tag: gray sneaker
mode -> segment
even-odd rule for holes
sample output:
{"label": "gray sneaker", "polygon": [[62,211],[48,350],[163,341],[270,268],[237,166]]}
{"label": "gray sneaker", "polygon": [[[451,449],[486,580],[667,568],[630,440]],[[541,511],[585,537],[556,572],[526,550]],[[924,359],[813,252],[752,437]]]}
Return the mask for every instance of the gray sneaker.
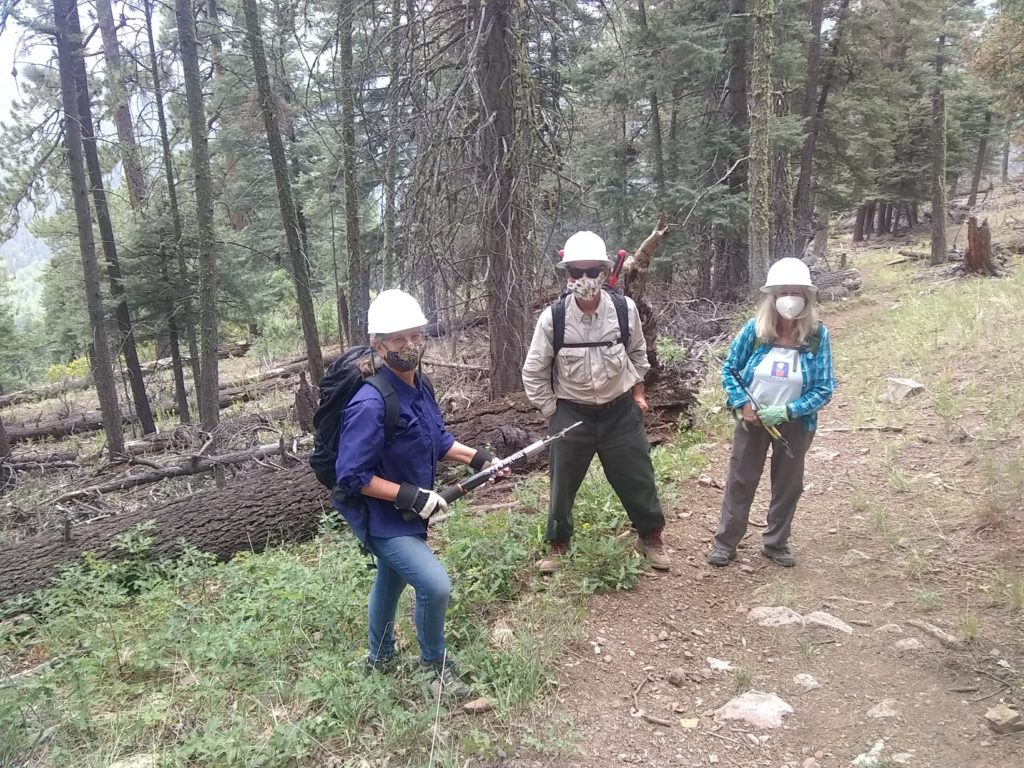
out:
{"label": "gray sneaker", "polygon": [[730,561],[735,560],[737,556],[735,552],[720,546],[714,546],[706,557],[706,561],[710,564],[717,567],[724,567],[728,565]]}
{"label": "gray sneaker", "polygon": [[454,663],[449,659],[443,662],[424,663],[421,659],[420,666],[420,671],[426,674],[429,678],[429,688],[431,696],[436,700],[440,698],[448,698],[457,701],[464,701],[473,695],[472,689],[467,683],[463,681]]}

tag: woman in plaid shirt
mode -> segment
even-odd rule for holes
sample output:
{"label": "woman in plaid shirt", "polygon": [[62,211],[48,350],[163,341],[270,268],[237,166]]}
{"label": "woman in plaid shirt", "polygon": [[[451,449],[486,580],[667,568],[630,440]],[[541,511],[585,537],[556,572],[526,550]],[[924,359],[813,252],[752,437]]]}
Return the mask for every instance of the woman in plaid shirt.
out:
{"label": "woman in plaid shirt", "polygon": [[762,554],[781,566],[792,567],[796,562],[788,544],[792,520],[803,489],[804,460],[817,426],[817,412],[830,401],[834,387],[829,330],[818,320],[815,305],[816,292],[807,266],[797,258],[783,258],[771,266],[762,292],[766,294],[754,318],[747,322],[733,341],[722,370],[723,383],[729,406],[737,416],[728,479],[723,499],[718,530],[706,561],[721,568],[736,558],[736,548],[746,532],[751,507],[771,444],[771,498],[761,548]]}

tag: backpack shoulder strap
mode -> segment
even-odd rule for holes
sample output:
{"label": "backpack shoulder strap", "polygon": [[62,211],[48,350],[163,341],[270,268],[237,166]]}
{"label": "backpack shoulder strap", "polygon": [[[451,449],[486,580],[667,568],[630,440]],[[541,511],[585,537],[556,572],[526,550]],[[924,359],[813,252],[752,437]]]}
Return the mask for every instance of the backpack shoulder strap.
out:
{"label": "backpack shoulder strap", "polygon": [[553,347],[553,355],[557,356],[559,350],[563,347],[565,331],[565,319],[566,313],[564,296],[560,296],[551,304],[553,329],[552,343]]}
{"label": "backpack shoulder strap", "polygon": [[374,387],[382,396],[385,408],[384,419],[384,426],[385,442],[389,442],[393,439],[399,415],[399,407],[397,394],[393,386],[387,378],[379,373],[366,377],[365,382]]}
{"label": "backpack shoulder strap", "polygon": [[425,387],[436,404],[437,402],[435,389],[431,378],[421,371],[419,373],[419,377],[424,386]]}
{"label": "backpack shoulder strap", "polygon": [[620,334],[620,341],[624,346],[628,346],[630,333],[629,328],[629,318],[628,305],[624,296],[616,291],[609,290],[608,293],[614,306],[616,312]]}

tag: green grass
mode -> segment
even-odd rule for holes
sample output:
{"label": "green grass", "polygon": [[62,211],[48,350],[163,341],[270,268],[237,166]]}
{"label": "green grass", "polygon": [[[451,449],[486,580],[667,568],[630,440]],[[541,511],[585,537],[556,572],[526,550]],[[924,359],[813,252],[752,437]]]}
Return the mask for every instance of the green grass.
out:
{"label": "green grass", "polygon": [[927,589],[919,589],[912,590],[912,602],[917,609],[924,611],[929,611],[937,609],[941,604],[941,595],[935,591]]}
{"label": "green grass", "polygon": [[958,623],[958,627],[960,635],[966,642],[974,642],[980,637],[981,626],[979,617],[972,610],[968,609],[960,616]]}
{"label": "green grass", "polygon": [[[899,423],[902,408],[931,408],[946,428],[960,421],[973,405],[983,404],[986,437],[1009,437],[1024,412],[1024,389],[1018,386],[1021,372],[1016,364],[1023,326],[1018,308],[1024,305],[1024,271],[1018,270],[1003,279],[967,280],[941,285],[908,282],[906,272],[880,267],[892,254],[876,251],[857,265],[865,271],[872,297],[881,286],[893,295],[877,308],[886,314],[886,321],[850,324],[833,344],[835,370],[857,373],[845,377],[843,384],[853,409],[853,422]],[[888,376],[916,379],[926,386],[927,392],[896,405],[878,401]],[[983,361],[980,371],[966,361]],[[979,392],[977,382],[984,380],[984,392]]]}
{"label": "green grass", "polygon": [[744,668],[738,668],[734,671],[733,678],[733,686],[736,693],[741,694],[753,688],[753,676],[752,672]]}
{"label": "green grass", "polygon": [[780,579],[776,579],[767,585],[764,594],[770,605],[777,606],[793,607],[796,601],[796,597],[790,584]]}
{"label": "green grass", "polygon": [[[158,755],[160,766],[319,766],[334,758],[356,766],[360,760],[406,765],[463,766],[470,758],[497,759],[522,747],[556,756],[572,747],[572,727],[549,717],[545,703],[555,687],[555,660],[579,639],[587,597],[594,592],[632,588],[646,564],[633,548],[628,520],[596,462],[580,491],[575,510],[577,533],[567,566],[547,583],[534,574],[533,562],[542,550],[547,507],[547,478],[537,476],[517,485],[515,507],[476,516],[461,508],[431,535],[452,579],[453,591],[446,629],[451,651],[495,710],[483,718],[458,717],[446,707],[436,714],[417,675],[410,590],[399,606],[397,631],[402,662],[393,674],[362,675],[366,641],[366,599],[374,576],[350,534],[325,521],[326,529],[314,542],[255,554],[242,554],[223,564],[192,551],[173,564],[154,565],[145,560],[146,530],[128,537],[121,562],[85,560],[23,608],[22,618],[0,624],[0,661],[56,659],[55,665],[0,691],[0,763],[98,768],[140,753]],[[665,484],[693,475],[700,461],[690,439],[655,450],[655,467]],[[511,629],[511,640],[493,647],[491,631],[497,622]],[[440,718],[436,739],[431,738],[435,716]]]}

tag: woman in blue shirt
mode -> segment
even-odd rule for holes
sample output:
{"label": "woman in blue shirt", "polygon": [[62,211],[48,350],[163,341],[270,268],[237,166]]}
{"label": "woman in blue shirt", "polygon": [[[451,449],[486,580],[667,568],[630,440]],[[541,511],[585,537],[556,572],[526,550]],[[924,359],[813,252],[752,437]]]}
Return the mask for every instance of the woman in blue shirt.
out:
{"label": "woman in blue shirt", "polygon": [[[765,465],[768,448],[771,444],[771,499],[760,552],[781,566],[792,567],[796,562],[788,544],[792,520],[803,489],[804,460],[817,426],[817,412],[830,401],[834,387],[830,341],[826,327],[818,320],[815,308],[816,289],[812,284],[808,267],[797,258],[784,258],[772,265],[761,291],[767,294],[754,317],[746,323],[732,343],[723,368],[723,384],[730,408],[739,416],[734,435],[729,475],[722,503],[719,527],[706,561],[721,568],[736,558],[736,548],[745,534],[751,505]],[[766,431],[774,426],[789,445],[788,451]],[[759,407],[755,409],[744,387],[752,394]]]}
{"label": "woman in blue shirt", "polygon": [[444,567],[425,542],[429,517],[447,512],[447,504],[433,489],[438,461],[443,458],[483,469],[496,457],[484,449],[475,450],[456,441],[447,430],[435,399],[417,371],[425,346],[423,328],[427,322],[415,298],[399,290],[387,290],[378,295],[368,310],[368,328],[374,353],[383,363],[380,370],[393,386],[398,399],[399,415],[392,441],[384,441],[385,404],[376,387],[361,386],[343,412],[333,502],[364,546],[377,557],[377,574],[369,599],[369,645],[367,671],[386,668],[395,657],[394,623],[400,594],[410,583],[415,591],[415,621],[421,668],[432,675],[431,688],[436,696],[441,690],[458,699],[471,694],[446,652],[444,626],[451,585]]}

